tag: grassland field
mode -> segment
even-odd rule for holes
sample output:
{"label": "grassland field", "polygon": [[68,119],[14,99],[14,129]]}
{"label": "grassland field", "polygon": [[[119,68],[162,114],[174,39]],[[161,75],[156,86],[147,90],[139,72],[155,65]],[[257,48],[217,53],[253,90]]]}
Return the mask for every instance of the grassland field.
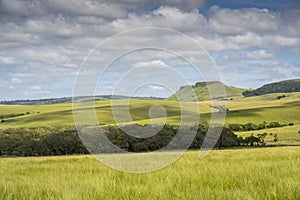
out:
{"label": "grassland field", "polygon": [[12,158],[0,158],[0,199],[6,200],[13,199],[87,199],[196,199],[220,199],[224,200],[255,199],[291,199],[295,200],[300,199],[300,175],[299,171],[300,161],[299,147],[275,147],[269,148],[225,150],[214,150],[203,159],[198,158],[198,151],[190,151],[185,153],[183,157],[164,169],[155,172],[143,174],[133,174],[120,172],[106,167],[90,156],[86,155],[80,156],[40,157]]}
{"label": "grassland field", "polygon": [[[231,110],[238,111],[231,113],[227,113],[226,119],[226,123],[246,123],[250,122],[255,123],[260,123],[263,121],[277,121],[281,123],[286,123],[293,122],[297,125],[300,121],[300,113],[298,111],[300,107],[300,93],[291,93],[288,97],[278,100],[277,99],[278,94],[273,94],[255,97],[239,98],[227,101],[227,107]],[[9,127],[32,126],[36,126],[60,124],[73,124],[72,107],[72,103],[65,103],[61,104],[35,105],[28,105],[24,106],[20,105],[0,105],[0,115],[16,113],[24,113],[29,112],[32,114],[7,119],[4,123],[0,124],[1,128]],[[167,111],[169,120],[174,123],[179,123],[180,117],[180,104],[175,101],[151,100],[130,100],[130,111],[135,122],[140,123],[149,117],[148,113],[149,109],[152,105],[159,104],[163,105]],[[96,101],[95,106],[99,122],[102,122],[106,124],[113,124],[114,122],[111,109],[111,101],[107,100],[108,101]],[[198,101],[201,120],[209,120],[210,112],[217,111],[210,107],[211,103],[210,101]],[[117,109],[126,109],[126,105],[121,104],[126,101],[118,100],[114,101],[120,101]]]}

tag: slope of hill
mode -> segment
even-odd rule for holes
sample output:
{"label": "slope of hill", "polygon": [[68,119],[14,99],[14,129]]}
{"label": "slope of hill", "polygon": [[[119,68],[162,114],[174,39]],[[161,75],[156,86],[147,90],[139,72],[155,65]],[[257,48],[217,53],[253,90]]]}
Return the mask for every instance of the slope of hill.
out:
{"label": "slope of hill", "polygon": [[252,90],[244,91],[243,94],[245,97],[254,96],[258,96],[266,94],[277,93],[287,93],[296,92],[300,92],[300,79],[291,79],[293,80],[288,80],[272,83],[264,85],[261,87],[254,90]]}
{"label": "slope of hill", "polygon": [[[242,97],[242,94],[245,89],[227,86],[220,82],[216,81],[212,81],[210,82],[199,82],[194,85],[184,86],[179,89],[176,93],[166,99],[167,100],[191,101],[195,100],[194,93],[197,97],[198,101],[210,100],[211,98],[208,88],[208,87],[216,92],[216,99],[220,99],[238,97]],[[224,86],[226,94],[225,98],[219,89],[217,88],[221,86]],[[216,88],[215,90],[213,89]]]}
{"label": "slope of hill", "polygon": [[[237,111],[235,112],[230,112],[226,114],[226,124],[241,123],[241,124],[250,123],[260,124],[264,121],[270,122],[275,121],[285,125],[291,122],[300,125],[300,113],[296,111],[300,109],[300,92],[296,93],[292,93],[287,97],[283,99],[277,100],[277,94],[271,94],[254,97],[244,98],[235,98],[232,100],[227,102],[227,108],[232,111]],[[72,112],[72,103],[64,103],[62,104],[36,105],[0,105],[0,115],[7,116],[3,118],[4,122],[0,123],[0,129],[23,127],[49,126],[54,125],[73,125],[74,123]],[[151,106],[159,104],[165,107],[167,114],[167,120],[169,124],[176,124],[180,123],[181,117],[180,103],[175,101],[153,100],[131,100],[129,104],[131,116],[136,123],[146,124],[150,123],[149,110]],[[97,115],[101,124],[113,124],[115,123],[112,111],[111,100],[96,101],[96,109]],[[199,106],[201,120],[210,120],[210,112],[217,111],[210,107],[212,103],[209,101],[200,101]],[[118,109],[126,111],[128,105],[126,101],[118,100],[114,100],[118,107]],[[26,114],[14,117],[8,117],[13,114],[17,115],[22,113]]]}

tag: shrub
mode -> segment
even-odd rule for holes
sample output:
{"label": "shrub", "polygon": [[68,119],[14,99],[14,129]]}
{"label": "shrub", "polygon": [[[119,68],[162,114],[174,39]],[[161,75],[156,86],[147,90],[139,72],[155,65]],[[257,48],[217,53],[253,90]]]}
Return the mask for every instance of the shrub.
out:
{"label": "shrub", "polygon": [[285,95],[280,95],[282,96],[277,96],[278,101],[279,100],[286,97]]}
{"label": "shrub", "polygon": [[240,131],[242,128],[241,124],[229,124],[228,127],[230,130],[235,131]]}
{"label": "shrub", "polygon": [[254,146],[255,143],[257,146],[260,141],[260,139],[259,138],[252,135],[250,136],[245,138],[245,140],[244,140],[247,145],[250,144],[250,146]]}
{"label": "shrub", "polygon": [[272,140],[276,143],[279,139],[280,138],[276,135],[278,134],[274,134],[274,140]]}
{"label": "shrub", "polygon": [[265,123],[262,123],[258,125],[257,128],[259,130],[267,128],[266,127]]}
{"label": "shrub", "polygon": [[272,122],[268,124],[267,127],[268,128],[272,128],[281,127],[281,125],[277,122]]}
{"label": "shrub", "polygon": [[251,123],[248,123],[243,125],[243,129],[247,131],[256,130],[257,130],[257,126],[255,124]]}

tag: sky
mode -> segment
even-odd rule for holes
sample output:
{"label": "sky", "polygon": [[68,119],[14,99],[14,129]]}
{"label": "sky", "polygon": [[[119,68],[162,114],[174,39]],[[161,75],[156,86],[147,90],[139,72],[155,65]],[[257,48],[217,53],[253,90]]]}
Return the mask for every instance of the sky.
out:
{"label": "sky", "polygon": [[0,100],[33,99],[60,97],[84,94],[116,94],[136,96],[150,96],[167,97],[184,85],[194,84],[199,81],[222,80],[226,85],[247,88],[256,88],[264,84],[282,80],[300,78],[300,1],[294,0],[259,0],[224,0],[220,1],[190,0],[185,1],[173,0],[150,1],[140,0],[92,1],[80,0],[0,0]]}

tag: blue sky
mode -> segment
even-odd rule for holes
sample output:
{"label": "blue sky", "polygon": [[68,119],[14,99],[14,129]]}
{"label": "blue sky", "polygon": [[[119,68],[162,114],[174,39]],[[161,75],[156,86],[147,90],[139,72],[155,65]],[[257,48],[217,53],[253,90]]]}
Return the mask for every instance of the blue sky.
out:
{"label": "blue sky", "polygon": [[[51,1],[41,0],[0,0],[0,89],[1,93],[0,100],[23,99],[35,99],[53,97],[72,96],[77,75],[82,76],[86,84],[95,81],[95,94],[116,94],[140,96],[155,96],[166,97],[183,85],[205,80],[219,79],[228,85],[247,88],[256,88],[266,83],[300,77],[300,2],[295,0],[282,1],[226,0],[219,1],[189,0],[185,1],[171,0],[154,1],[160,4],[144,0],[129,0],[117,1],[55,0]],[[95,46],[111,36],[131,29],[145,27],[157,27],[166,28],[177,31],[186,35],[199,44],[209,53],[210,57],[201,50],[193,48],[182,38],[158,31],[149,31],[142,34],[134,33],[117,38],[108,46],[95,50],[80,69],[85,58]],[[167,47],[182,53],[187,60],[175,55],[171,52],[149,49],[130,53],[113,60],[111,59],[123,50],[129,50],[138,45],[139,47],[156,46],[162,48]],[[210,72],[212,76],[208,77],[205,71],[214,68],[213,61],[217,64],[216,73]],[[198,73],[187,61],[195,62],[202,74]],[[108,61],[113,61],[106,71],[102,73],[109,63]]]}

